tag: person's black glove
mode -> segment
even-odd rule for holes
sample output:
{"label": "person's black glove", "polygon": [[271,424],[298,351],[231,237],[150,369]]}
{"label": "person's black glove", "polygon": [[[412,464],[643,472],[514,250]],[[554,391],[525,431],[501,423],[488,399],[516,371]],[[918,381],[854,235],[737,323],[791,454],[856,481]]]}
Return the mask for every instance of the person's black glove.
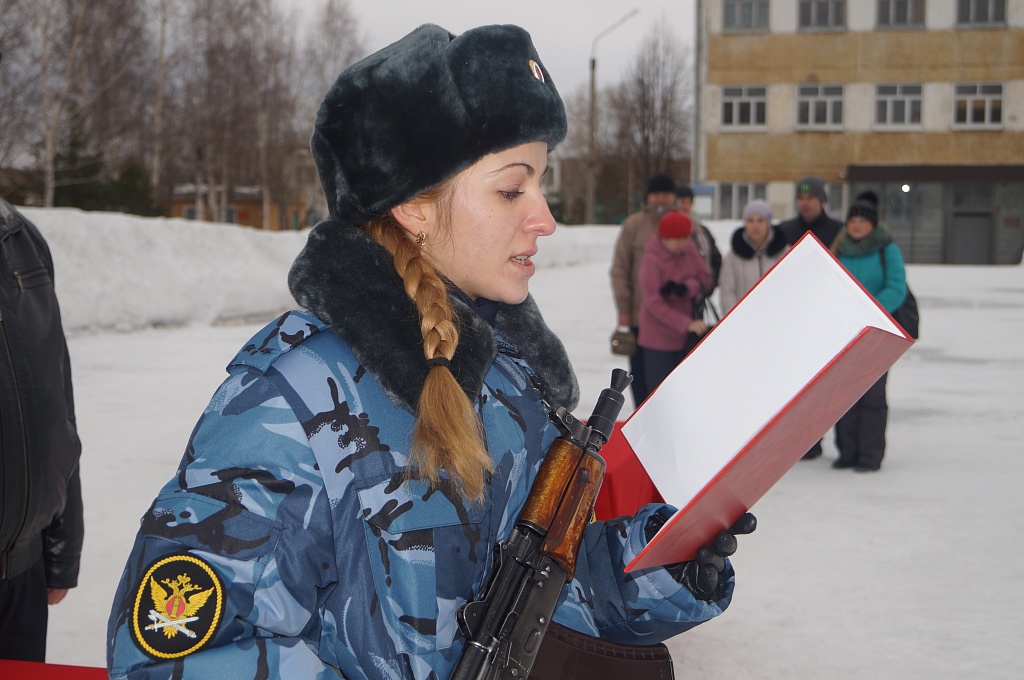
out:
{"label": "person's black glove", "polygon": [[667,297],[670,295],[674,295],[682,297],[686,295],[688,291],[687,284],[680,282],[666,281],[659,290],[662,297]]}
{"label": "person's black glove", "polygon": [[[719,532],[712,544],[700,548],[694,560],[672,564],[665,567],[675,580],[683,585],[699,599],[711,602],[720,599],[722,590],[721,573],[725,567],[725,557],[733,555],[737,547],[736,535],[752,533],[756,528],[756,517],[748,512],[741,516],[729,529]],[[649,518],[644,530],[649,542],[668,518],[662,516],[660,512]]]}

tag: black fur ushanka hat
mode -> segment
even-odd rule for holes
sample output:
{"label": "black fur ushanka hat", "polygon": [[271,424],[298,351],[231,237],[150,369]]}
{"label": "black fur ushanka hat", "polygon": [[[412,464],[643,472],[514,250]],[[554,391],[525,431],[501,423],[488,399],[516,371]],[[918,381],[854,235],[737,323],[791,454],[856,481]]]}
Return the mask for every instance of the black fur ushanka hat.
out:
{"label": "black fur ushanka hat", "polygon": [[351,227],[365,222],[443,182],[486,155],[529,142],[545,141],[550,151],[565,137],[567,125],[563,103],[527,32],[516,26],[483,26],[456,36],[436,25],[427,24],[343,71],[327,93],[317,115],[311,145],[332,220]]}

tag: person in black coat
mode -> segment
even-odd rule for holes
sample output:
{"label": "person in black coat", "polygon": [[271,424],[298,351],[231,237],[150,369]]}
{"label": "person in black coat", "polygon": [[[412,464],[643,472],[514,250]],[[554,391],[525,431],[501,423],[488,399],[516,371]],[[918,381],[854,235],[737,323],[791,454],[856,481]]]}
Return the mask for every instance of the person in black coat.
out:
{"label": "person in black coat", "polygon": [[779,227],[789,245],[793,245],[808,231],[818,238],[826,248],[830,247],[842,227],[843,223],[830,217],[826,212],[827,196],[824,182],[819,178],[811,176],[802,179],[797,183],[796,196],[797,215],[791,219],[782,223]]}
{"label": "person in black coat", "polygon": [[675,189],[679,210],[694,222],[695,227],[692,239],[694,244],[712,275],[712,288],[705,296],[709,296],[717,288],[723,259],[723,255],[719,249],[711,232],[706,226],[699,222],[693,214],[693,207],[695,195],[693,190],[687,185],[677,185]]}
{"label": "person in black coat", "polygon": [[0,199],[0,434],[0,642],[0,659],[45,661],[48,604],[57,604],[77,583],[84,532],[79,465],[80,445],[75,421],[69,356],[54,288],[54,270],[49,248],[35,226],[4,200]]}
{"label": "person in black coat", "polygon": [[[826,211],[827,196],[823,179],[811,176],[803,178],[797,183],[796,198],[797,215],[779,226],[779,230],[784,236],[788,245],[793,246],[805,233],[810,232],[828,249],[844,225],[837,220],[830,218]],[[803,457],[804,460],[818,458],[822,453],[822,447],[819,439]]]}

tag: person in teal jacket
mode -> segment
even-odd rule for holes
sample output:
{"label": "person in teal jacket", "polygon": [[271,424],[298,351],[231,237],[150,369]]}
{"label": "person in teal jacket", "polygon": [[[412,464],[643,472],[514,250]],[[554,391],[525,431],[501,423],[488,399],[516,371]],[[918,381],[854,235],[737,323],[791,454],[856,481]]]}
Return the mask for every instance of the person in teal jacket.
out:
{"label": "person in teal jacket", "polygon": [[[287,312],[244,344],[193,432],[177,472],[146,512],[113,601],[108,628],[108,665],[111,678],[448,678],[465,642],[454,614],[485,587],[496,543],[508,537],[550,443],[558,436],[546,404],[574,408],[579,389],[563,345],[546,326],[527,289],[539,240],[556,229],[541,189],[549,151],[567,134],[564,107],[527,33],[516,26],[487,26],[457,36],[429,24],[342,72],[318,111],[312,146],[331,216],[313,229],[288,278],[302,311]],[[580,632],[627,644],[654,644],[720,614],[731,602],[734,584],[729,531],[718,536],[730,545],[681,565],[623,573],[673,508],[655,503],[628,517],[588,524],[573,579],[562,590],[553,621]]]}
{"label": "person in teal jacket", "polygon": [[[901,306],[907,294],[904,261],[900,250],[884,225],[878,224],[878,198],[872,191],[860,193],[851,205],[845,226],[838,234],[831,248],[839,260],[890,315]],[[871,472],[880,470],[885,451],[885,435],[888,411],[886,392],[887,373],[885,372],[838,422],[835,427],[836,444],[840,456],[831,464],[834,469],[852,469],[857,472]]]}

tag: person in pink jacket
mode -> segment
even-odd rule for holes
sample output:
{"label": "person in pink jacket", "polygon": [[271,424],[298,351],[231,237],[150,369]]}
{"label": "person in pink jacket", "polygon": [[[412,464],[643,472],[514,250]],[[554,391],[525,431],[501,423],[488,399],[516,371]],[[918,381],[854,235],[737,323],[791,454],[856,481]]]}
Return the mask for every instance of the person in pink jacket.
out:
{"label": "person in pink jacket", "polygon": [[645,374],[649,388],[653,390],[678,364],[692,347],[688,346],[688,340],[702,336],[707,330],[707,324],[694,313],[695,304],[712,289],[712,275],[691,239],[693,224],[689,217],[677,211],[670,211],[659,220],[656,238],[650,240],[645,249],[639,272],[639,280],[642,297],[638,344],[644,354]]}

